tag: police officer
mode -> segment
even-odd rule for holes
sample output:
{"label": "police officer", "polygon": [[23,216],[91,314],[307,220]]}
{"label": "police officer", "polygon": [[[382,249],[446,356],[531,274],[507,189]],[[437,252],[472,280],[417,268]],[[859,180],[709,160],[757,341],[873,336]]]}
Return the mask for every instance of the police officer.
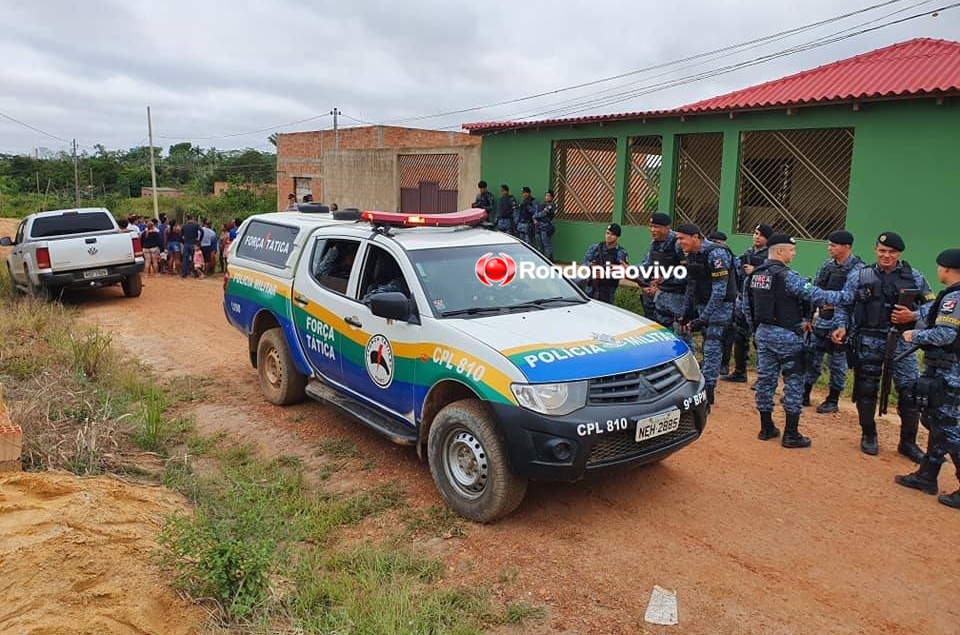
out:
{"label": "police officer", "polygon": [[534,231],[539,242],[541,251],[546,258],[552,261],[554,256],[552,241],[552,237],[555,232],[555,228],[553,223],[556,213],[556,206],[554,202],[554,194],[553,190],[547,189],[544,195],[544,203],[540,205],[533,217],[534,227]]}
{"label": "police officer", "polygon": [[[894,478],[898,484],[933,494],[938,492],[938,476],[946,454],[950,455],[960,481],[960,372],[960,320],[957,305],[960,300],[960,249],[949,249],[940,253],[937,258],[939,282],[947,286],[936,298],[921,328],[904,331],[903,340],[923,348],[925,367],[923,375],[906,394],[922,409],[924,426],[929,429],[928,448],[916,472]],[[940,503],[960,510],[960,488],[951,494],[938,496]]]}
{"label": "police officer", "polygon": [[487,190],[488,185],[486,181],[480,180],[477,186],[479,191],[472,207],[486,210],[488,220],[493,222],[495,218],[496,208],[496,202],[493,194]]}
{"label": "police officer", "polygon": [[[620,225],[612,222],[606,229],[604,240],[590,246],[586,251],[582,262],[589,266],[604,266],[608,268],[617,265],[621,265],[625,267],[629,265],[627,252],[618,242],[622,232]],[[618,278],[607,277],[599,279],[595,279],[591,281],[592,288],[591,297],[612,304],[619,282]]]}
{"label": "police officer", "polygon": [[[729,367],[734,336],[734,330],[733,321],[725,328],[721,341],[722,358],[721,359],[721,376],[729,374]],[[723,232],[719,231],[713,231],[707,238],[712,242],[725,246],[728,239],[727,235]],[[733,268],[739,272],[740,269],[738,257],[734,257]],[[737,283],[738,290],[743,287],[738,274]],[[738,310],[735,304],[734,313]]]}
{"label": "police officer", "polygon": [[[681,331],[688,336],[696,331],[703,330],[703,362],[702,366],[707,396],[707,403],[712,406],[715,402],[715,388],[721,361],[721,340],[724,330],[732,319],[733,305],[736,298],[735,276],[732,270],[733,256],[728,248],[703,239],[699,227],[691,222],[676,227],[677,243],[685,254],[687,274],[683,306],[680,315],[684,317]],[[689,320],[685,316],[693,316]]]}
{"label": "police officer", "polygon": [[787,448],[803,448],[811,446],[811,440],[800,433],[798,428],[802,407],[802,396],[804,384],[803,341],[805,303],[822,304],[839,304],[842,298],[842,291],[825,291],[805,280],[787,266],[796,256],[796,244],[793,238],[784,234],[774,234],[767,240],[768,258],[763,264],[752,269],[745,281],[743,291],[743,311],[749,330],[754,331],[758,354],[756,395],[755,399],[760,418],[761,428],[757,438],[764,440],[776,438],[781,434],[772,419],[773,397],[781,372],[784,380],[784,396],[782,403],[787,418],[781,445]]}
{"label": "police officer", "polygon": [[[844,304],[837,306],[836,319],[839,326],[831,335],[835,345],[844,342],[849,328],[852,335],[848,344],[854,361],[854,398],[862,431],[861,451],[874,456],[879,453],[875,416],[887,333],[892,325],[906,331],[914,325],[925,305],[933,301],[934,297],[924,276],[899,257],[906,247],[903,239],[895,232],[883,232],[877,239],[875,251],[878,262],[851,272],[844,286]],[[919,464],[924,454],[916,443],[920,414],[914,405],[898,400],[898,412],[901,423],[898,452]],[[898,394],[915,382],[919,374],[917,355],[913,353],[894,363],[892,379]],[[913,288],[919,292],[919,308],[915,311],[897,304],[899,291]],[[897,355],[909,348],[902,340],[897,347]]]}
{"label": "police officer", "polygon": [[511,195],[508,185],[502,184],[500,189],[501,195],[498,203],[498,207],[496,225],[497,230],[507,233],[512,234],[515,226],[515,216],[517,208],[517,202],[515,197]]}
{"label": "police officer", "polygon": [[[657,279],[646,281],[643,288],[644,298],[644,311],[647,316],[655,316],[654,319],[663,326],[673,329],[683,316],[683,304],[687,280],[675,277],[661,280]],[[685,257],[681,248],[677,243],[677,235],[670,227],[671,221],[668,215],[658,211],[652,215],[649,228],[652,239],[650,247],[641,264],[646,267],[658,266],[664,269],[685,264]],[[655,301],[651,308],[648,304],[650,297]]]}
{"label": "police officer", "polygon": [[[743,383],[747,382],[746,366],[750,340],[749,333],[742,308],[743,298],[739,297],[734,309],[733,331],[733,358],[735,367],[733,372],[721,378],[725,381]],[[767,258],[767,241],[774,234],[771,225],[761,224],[756,226],[753,236],[753,244],[738,258],[737,285],[740,293],[745,278],[752,272],[754,268],[763,264]]]}
{"label": "police officer", "polygon": [[516,233],[519,238],[523,240],[529,245],[534,246],[536,237],[534,221],[534,216],[538,209],[538,204],[529,187],[523,187],[517,214],[517,220]]}
{"label": "police officer", "polygon": [[[811,357],[805,381],[803,405],[810,405],[810,392],[820,377],[823,357],[826,353],[829,358],[829,395],[815,410],[819,413],[838,413],[838,400],[846,384],[847,370],[846,356],[843,349],[833,344],[830,335],[840,325],[836,323],[834,306],[827,305],[820,308],[812,320],[811,345]],[[860,258],[852,253],[853,235],[844,229],[828,234],[827,250],[831,258],[822,264],[818,270],[813,283],[820,289],[837,291],[842,290],[851,271],[861,268],[864,264]]]}

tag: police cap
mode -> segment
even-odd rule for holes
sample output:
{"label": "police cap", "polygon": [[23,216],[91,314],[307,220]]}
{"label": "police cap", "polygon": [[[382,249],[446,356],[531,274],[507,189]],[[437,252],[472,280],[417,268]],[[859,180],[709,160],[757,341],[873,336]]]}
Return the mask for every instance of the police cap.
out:
{"label": "police cap", "polygon": [[654,225],[665,226],[670,226],[671,222],[670,217],[666,214],[661,212],[657,212],[652,215],[651,219],[650,224]]}
{"label": "police cap", "polygon": [[767,244],[767,248],[782,244],[796,245],[795,239],[790,236],[786,234],[774,234],[769,237]]}
{"label": "police cap", "polygon": [[905,249],[905,244],[901,236],[893,232],[886,232],[879,235],[877,242],[878,244],[895,250],[902,253]]}
{"label": "police cap", "polygon": [[675,230],[678,233],[694,236],[701,234],[701,230],[696,224],[690,223],[685,223],[676,227]]}
{"label": "police cap", "polygon": [[838,230],[830,233],[828,236],[828,241],[835,244],[846,245],[852,245],[854,241],[853,234],[845,230]]}
{"label": "police cap", "polygon": [[760,224],[756,227],[755,231],[757,231],[766,238],[768,239],[774,234],[773,229],[770,225],[766,224]]}
{"label": "police cap", "polygon": [[708,240],[715,241],[719,240],[726,241],[728,238],[726,234],[720,231],[715,231],[708,236]]}
{"label": "police cap", "polygon": [[936,261],[938,265],[952,269],[960,269],[960,249],[956,248],[948,249],[939,254]]}
{"label": "police cap", "polygon": [[526,186],[525,186],[521,188],[521,193],[532,193],[530,187]]}
{"label": "police cap", "polygon": [[616,223],[612,223],[608,225],[607,230],[612,233],[618,237],[620,237],[622,233],[622,230],[620,225]]}

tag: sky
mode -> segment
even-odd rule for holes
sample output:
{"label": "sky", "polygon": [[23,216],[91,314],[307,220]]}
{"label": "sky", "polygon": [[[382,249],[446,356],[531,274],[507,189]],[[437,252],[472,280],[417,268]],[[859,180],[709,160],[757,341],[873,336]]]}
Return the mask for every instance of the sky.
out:
{"label": "sky", "polygon": [[[155,147],[189,141],[204,148],[273,150],[269,134],[333,128],[333,108],[340,127],[380,124],[459,131],[466,122],[524,120],[673,108],[916,37],[960,40],[960,7],[947,8],[954,0],[809,0],[791,3],[748,0],[641,2],[634,0],[417,0],[395,1],[195,0],[191,1],[41,0],[30,3],[0,2],[0,154],[68,151],[74,138],[81,152],[92,152],[96,143],[114,151],[148,144],[147,107],[151,109]],[[761,39],[766,40],[680,63],[676,61]],[[764,62],[718,72],[760,58]],[[854,16],[838,17],[881,4]]]}

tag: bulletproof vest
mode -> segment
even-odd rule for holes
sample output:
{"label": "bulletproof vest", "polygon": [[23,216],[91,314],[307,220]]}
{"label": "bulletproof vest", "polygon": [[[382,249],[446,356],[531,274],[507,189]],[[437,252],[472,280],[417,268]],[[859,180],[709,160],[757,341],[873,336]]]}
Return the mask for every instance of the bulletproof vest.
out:
{"label": "bulletproof vest", "polygon": [[[672,266],[675,267],[686,263],[686,259],[677,251],[676,242],[676,237],[675,235],[657,245],[658,240],[651,244],[650,255],[650,261],[652,265],[657,265],[665,269]],[[686,281],[672,276],[661,282],[660,288],[664,290],[681,290],[685,288]]]}
{"label": "bulletproof vest", "polygon": [[[696,301],[700,304],[704,304],[709,301],[712,291],[713,281],[708,263],[710,262],[714,251],[718,249],[726,251],[732,263],[733,257],[732,253],[727,247],[717,244],[713,244],[703,250],[688,256],[687,261],[688,281],[693,281],[696,286]],[[735,272],[731,271],[727,277],[727,286],[723,301],[735,301],[737,296],[736,277]]]}
{"label": "bulletproof vest", "polygon": [[[924,358],[928,366],[934,365],[938,362],[957,363],[960,352],[960,333],[953,341],[946,345],[942,346],[921,346],[925,351]],[[927,315],[925,327],[929,329],[934,328],[942,300],[949,293],[960,290],[960,282],[943,290],[939,293],[931,309]]]}
{"label": "bulletproof vest", "polygon": [[844,287],[849,273],[855,265],[861,262],[857,256],[853,255],[843,265],[839,264],[833,259],[824,264],[815,283],[820,289],[837,291]]}
{"label": "bulletproof vest", "polygon": [[[599,258],[600,262],[607,266],[617,264],[617,254],[619,250],[619,246],[609,249],[605,242],[598,243],[599,249]],[[599,285],[604,288],[612,288],[618,286],[619,280],[615,278],[609,279],[605,278],[597,281]]]}
{"label": "bulletproof vest", "polygon": [[749,248],[741,257],[741,264],[748,264],[754,267],[758,267],[764,264],[768,256],[768,249],[765,247],[759,249]]}
{"label": "bulletproof vest", "polygon": [[801,300],[787,293],[786,282],[787,275],[790,270],[785,264],[777,261],[769,261],[755,269],[748,278],[749,299],[754,321],[758,323],[775,325],[793,331],[800,329],[803,315],[803,309]]}
{"label": "bulletproof vest", "polygon": [[916,288],[910,265],[905,261],[901,261],[901,268],[889,273],[879,272],[875,265],[860,269],[859,279],[854,298],[855,304],[853,315],[853,325],[860,329],[884,330],[889,328],[892,309],[897,302],[900,290]]}

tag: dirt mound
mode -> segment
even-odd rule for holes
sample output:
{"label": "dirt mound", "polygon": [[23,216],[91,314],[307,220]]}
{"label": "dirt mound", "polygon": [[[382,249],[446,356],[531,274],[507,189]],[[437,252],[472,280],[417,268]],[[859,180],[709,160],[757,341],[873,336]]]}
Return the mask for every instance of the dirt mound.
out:
{"label": "dirt mound", "polygon": [[68,473],[17,473],[0,475],[0,587],[4,599],[0,614],[0,633],[90,633],[131,634],[150,633],[183,634],[200,632],[207,617],[202,610],[182,600],[166,584],[166,577],[148,563],[165,516],[186,506],[180,497],[166,489],[130,485],[105,477],[81,479]]}

